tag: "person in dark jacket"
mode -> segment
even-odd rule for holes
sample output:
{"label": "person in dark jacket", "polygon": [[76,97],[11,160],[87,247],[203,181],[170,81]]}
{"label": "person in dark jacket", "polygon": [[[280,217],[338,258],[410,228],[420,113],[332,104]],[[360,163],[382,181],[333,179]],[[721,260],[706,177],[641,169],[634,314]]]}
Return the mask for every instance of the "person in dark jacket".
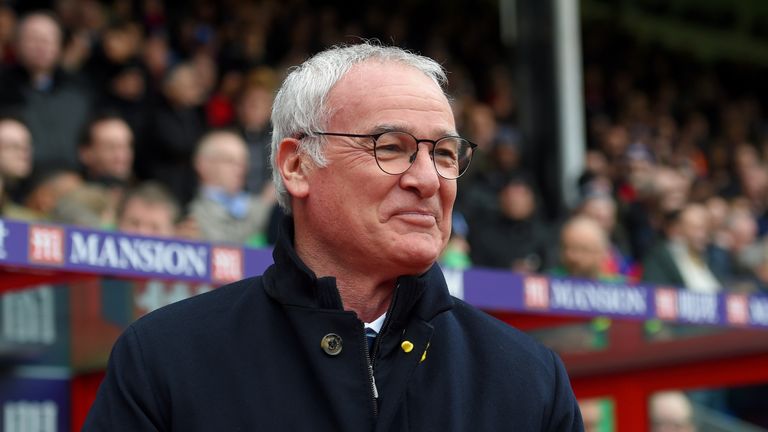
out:
{"label": "person in dark jacket", "polygon": [[528,336],[449,295],[444,276],[435,263],[448,240],[458,177],[467,169],[475,145],[457,136],[452,110],[441,87],[446,74],[435,61],[395,48],[364,43],[322,52],[292,71],[276,96],[272,117],[274,129],[272,158],[279,200],[288,215],[273,254],[275,263],[261,276],[247,279],[153,312],[130,326],[114,346],[106,376],[83,429],[89,431],[208,431],[212,430],[317,431],[582,431],[581,417],[564,368],[557,356]]}
{"label": "person in dark jacket", "polygon": [[66,72],[59,66],[63,34],[54,14],[44,11],[36,11],[28,14],[19,23],[17,39],[18,64],[8,66],[0,71],[0,108],[13,110],[19,113],[31,132],[35,148],[34,155],[34,164],[66,163],[73,168],[77,163],[77,141],[80,130],[90,115],[91,105],[91,94],[78,76]]}

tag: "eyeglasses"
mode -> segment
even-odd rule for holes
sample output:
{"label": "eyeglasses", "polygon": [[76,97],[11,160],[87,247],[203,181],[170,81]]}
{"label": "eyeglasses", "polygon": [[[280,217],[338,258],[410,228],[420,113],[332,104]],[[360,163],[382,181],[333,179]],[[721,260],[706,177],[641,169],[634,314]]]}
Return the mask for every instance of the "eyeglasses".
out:
{"label": "eyeglasses", "polygon": [[446,179],[456,179],[465,173],[471,161],[476,144],[460,137],[452,136],[447,136],[437,140],[419,139],[407,132],[395,131],[389,131],[376,134],[356,134],[325,132],[312,132],[317,135],[359,138],[368,138],[372,140],[375,160],[380,169],[389,175],[398,175],[407,171],[416,159],[419,149],[418,145],[423,142],[432,144],[433,148],[429,154],[438,175]]}

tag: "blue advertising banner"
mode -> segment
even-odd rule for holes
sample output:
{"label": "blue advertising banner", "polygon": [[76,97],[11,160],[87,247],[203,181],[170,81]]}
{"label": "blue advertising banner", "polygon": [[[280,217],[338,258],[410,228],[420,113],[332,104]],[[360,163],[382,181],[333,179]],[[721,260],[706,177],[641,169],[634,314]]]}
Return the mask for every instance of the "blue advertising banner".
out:
{"label": "blue advertising banner", "polygon": [[[238,245],[214,244],[176,239],[165,239],[47,224],[32,224],[0,219],[0,265],[34,268],[47,268],[61,271],[94,273],[103,275],[209,284],[214,287],[261,273],[272,263],[271,250],[245,248]],[[532,312],[587,316],[603,316],[634,319],[661,319],[669,322],[768,328],[768,296],[727,293],[717,294],[703,294],[674,288],[608,283],[595,281],[520,274],[498,270],[470,269],[461,274],[450,273],[452,292],[475,306],[489,311]],[[191,293],[202,291],[194,288]]]}

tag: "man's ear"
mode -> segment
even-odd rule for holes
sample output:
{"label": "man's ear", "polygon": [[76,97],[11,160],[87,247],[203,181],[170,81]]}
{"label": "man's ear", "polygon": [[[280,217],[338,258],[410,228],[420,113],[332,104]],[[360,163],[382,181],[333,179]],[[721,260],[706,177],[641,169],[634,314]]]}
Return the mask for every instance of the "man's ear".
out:
{"label": "man's ear", "polygon": [[280,143],[277,150],[276,163],[284,182],[286,189],[291,196],[295,198],[305,198],[309,193],[309,186],[307,176],[309,167],[299,149],[299,141],[294,138],[285,138]]}

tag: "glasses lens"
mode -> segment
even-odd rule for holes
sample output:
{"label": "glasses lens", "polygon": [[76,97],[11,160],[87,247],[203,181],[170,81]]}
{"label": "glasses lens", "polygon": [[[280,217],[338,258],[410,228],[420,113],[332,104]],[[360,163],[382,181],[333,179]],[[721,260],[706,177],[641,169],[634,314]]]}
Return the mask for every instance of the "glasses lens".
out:
{"label": "glasses lens", "polygon": [[434,158],[435,166],[439,174],[444,177],[450,179],[455,179],[462,175],[468,167],[472,156],[472,147],[468,140],[456,137],[447,137],[438,141],[434,150]]}
{"label": "glasses lens", "polygon": [[396,175],[405,172],[410,166],[412,161],[411,158],[417,151],[417,144],[414,138],[408,134],[399,132],[389,132],[384,134],[377,138],[374,153],[379,166],[385,173]]}
{"label": "glasses lens", "polygon": [[[417,156],[418,146],[415,138],[409,134],[401,132],[389,132],[382,135],[377,139],[374,151],[377,163],[384,172],[395,175],[401,174],[409,168]],[[472,147],[468,140],[456,137],[446,137],[441,139],[435,144],[433,158],[435,167],[439,175],[447,179],[455,179],[462,175],[468,167],[472,157]]]}

